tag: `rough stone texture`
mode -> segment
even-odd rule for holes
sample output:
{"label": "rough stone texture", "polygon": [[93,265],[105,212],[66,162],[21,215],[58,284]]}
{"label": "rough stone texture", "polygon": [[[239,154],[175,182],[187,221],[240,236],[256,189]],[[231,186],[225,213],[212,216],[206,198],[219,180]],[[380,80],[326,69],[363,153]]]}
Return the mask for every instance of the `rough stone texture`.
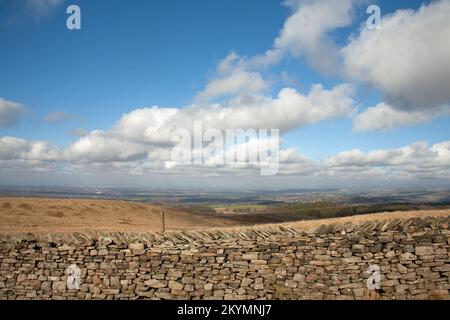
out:
{"label": "rough stone texture", "polygon": [[[36,235],[0,235],[0,299],[449,299],[450,281],[450,217],[370,222],[359,224],[324,225],[310,234],[289,226],[250,228],[234,231],[217,231],[209,230],[160,234],[134,233],[85,233]],[[375,264],[380,266],[382,294],[367,289],[368,267]],[[68,289],[66,268],[75,263],[80,269],[80,287]]]}

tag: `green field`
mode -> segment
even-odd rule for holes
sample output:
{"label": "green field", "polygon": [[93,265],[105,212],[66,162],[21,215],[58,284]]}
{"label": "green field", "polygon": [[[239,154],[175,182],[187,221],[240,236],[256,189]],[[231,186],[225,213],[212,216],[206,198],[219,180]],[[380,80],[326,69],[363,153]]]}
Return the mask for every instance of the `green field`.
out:
{"label": "green field", "polygon": [[265,211],[268,207],[267,205],[255,204],[250,204],[244,203],[246,204],[241,204],[237,203],[239,204],[226,204],[220,205],[216,204],[211,207],[217,208],[221,208],[229,210],[252,211]]}
{"label": "green field", "polygon": [[218,204],[210,205],[210,207],[214,208],[218,211],[229,211],[242,213],[259,212],[269,212],[273,213],[280,212],[292,212],[294,213],[299,211],[313,209],[332,208],[336,208],[338,205],[332,202],[321,201],[316,202],[294,203],[271,205],[259,204],[245,203],[223,204]]}

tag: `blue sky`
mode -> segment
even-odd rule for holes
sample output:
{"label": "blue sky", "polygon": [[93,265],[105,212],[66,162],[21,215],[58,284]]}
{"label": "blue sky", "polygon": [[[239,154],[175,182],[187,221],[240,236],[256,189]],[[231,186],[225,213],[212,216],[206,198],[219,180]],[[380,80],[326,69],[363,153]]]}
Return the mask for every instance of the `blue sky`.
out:
{"label": "blue sky", "polygon": [[[81,138],[69,133],[75,128],[81,128],[87,133],[93,130],[110,130],[126,114],[140,108],[155,106],[170,108],[182,108],[197,103],[196,96],[221,75],[216,70],[219,63],[233,51],[247,62],[273,48],[275,41],[283,33],[285,22],[299,10],[305,10],[305,1],[294,1],[291,7],[274,0],[211,1],[207,0],[183,1],[151,1],[135,0],[126,2],[117,0],[103,1],[44,1],[39,9],[33,6],[33,0],[8,1],[0,0],[0,98],[24,106],[19,120],[8,126],[0,126],[0,137],[14,137],[28,141],[47,141],[63,151]],[[308,59],[308,54],[288,54],[293,45],[291,41],[280,50],[284,56],[268,66],[248,71],[257,73],[270,85],[257,95],[274,98],[282,88],[291,87],[306,96],[312,85],[319,83],[328,90],[345,82],[354,88],[353,113],[345,116],[335,116],[285,130],[282,135],[284,148],[297,147],[300,153],[315,161],[321,161],[341,152],[357,149],[365,153],[380,149],[398,149],[422,140],[431,145],[449,140],[450,117],[433,109],[449,104],[445,95],[439,102],[440,106],[397,106],[389,96],[398,96],[394,89],[379,84],[379,79],[363,79],[340,73],[327,73],[314,67]],[[326,36],[339,51],[360,35],[362,25],[368,17],[365,10],[369,4],[378,4],[383,16],[395,15],[397,10],[409,8],[415,12],[422,5],[429,5],[430,1],[345,1],[353,3],[352,20],[344,26],[327,31]],[[402,120],[385,130],[355,130],[354,116],[385,101],[394,112],[409,112],[420,118],[432,114],[427,121]],[[69,4],[77,4],[81,8],[82,30],[67,30],[66,25],[66,9]],[[57,111],[65,114],[62,119],[51,121],[44,120]],[[227,103],[228,97],[209,102]]]}
{"label": "blue sky", "polygon": [[[15,23],[1,26],[0,40],[7,49],[0,52],[2,75],[0,79],[1,95],[15,101],[20,101],[34,111],[35,118],[56,109],[79,115],[83,120],[79,125],[87,129],[108,128],[124,113],[139,107],[155,105],[181,107],[191,102],[193,95],[204,86],[208,72],[232,50],[253,54],[260,52],[270,46],[288,13],[277,1],[262,1],[238,1],[133,1],[127,6],[121,1],[77,1],[82,10],[82,31],[69,31],[66,27],[66,5],[57,6],[49,15],[36,21],[24,15]],[[55,127],[35,124],[19,126],[15,131],[7,131],[27,138],[55,139]],[[71,124],[58,127],[58,142],[65,145],[71,140],[66,134]],[[8,14],[9,10],[3,10],[3,15]],[[11,6],[8,1],[2,5]]]}

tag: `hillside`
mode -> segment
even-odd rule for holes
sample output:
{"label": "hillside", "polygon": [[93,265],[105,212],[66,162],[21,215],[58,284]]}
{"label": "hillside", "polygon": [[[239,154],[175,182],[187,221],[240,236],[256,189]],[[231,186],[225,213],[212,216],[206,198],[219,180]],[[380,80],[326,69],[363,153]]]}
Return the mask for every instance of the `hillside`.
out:
{"label": "hillside", "polygon": [[[177,208],[164,208],[160,206],[137,202],[113,200],[81,199],[18,198],[6,198],[0,198],[0,233],[58,233],[87,231],[91,230],[109,232],[117,231],[126,232],[159,232],[161,228],[161,212],[165,211],[166,221],[166,231],[221,228],[240,228],[255,225],[267,224],[266,219],[258,220],[258,215],[253,215],[250,220],[242,221],[243,214],[230,214],[198,213]],[[288,224],[303,229],[311,230],[323,224],[353,222],[359,222],[375,220],[403,219],[428,216],[450,216],[450,209],[444,210],[425,210],[377,213],[338,218],[301,221],[280,222],[275,224]]]}
{"label": "hillside", "polygon": [[71,232],[87,230],[110,231],[118,231],[157,232],[161,230],[161,211],[165,212],[167,230],[189,229],[215,227],[224,227],[231,224],[227,221],[214,216],[206,218],[202,216],[175,209],[169,209],[144,203],[110,200],[82,199],[19,198],[0,198],[0,233],[30,232],[35,233],[60,232]]}

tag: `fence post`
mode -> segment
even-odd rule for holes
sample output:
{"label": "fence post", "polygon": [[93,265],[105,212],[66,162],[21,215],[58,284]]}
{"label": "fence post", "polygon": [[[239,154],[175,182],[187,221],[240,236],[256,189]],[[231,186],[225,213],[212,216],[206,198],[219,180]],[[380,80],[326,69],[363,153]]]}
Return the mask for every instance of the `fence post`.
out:
{"label": "fence post", "polygon": [[165,213],[163,210],[161,213],[161,220],[162,234],[166,233],[165,232]]}

